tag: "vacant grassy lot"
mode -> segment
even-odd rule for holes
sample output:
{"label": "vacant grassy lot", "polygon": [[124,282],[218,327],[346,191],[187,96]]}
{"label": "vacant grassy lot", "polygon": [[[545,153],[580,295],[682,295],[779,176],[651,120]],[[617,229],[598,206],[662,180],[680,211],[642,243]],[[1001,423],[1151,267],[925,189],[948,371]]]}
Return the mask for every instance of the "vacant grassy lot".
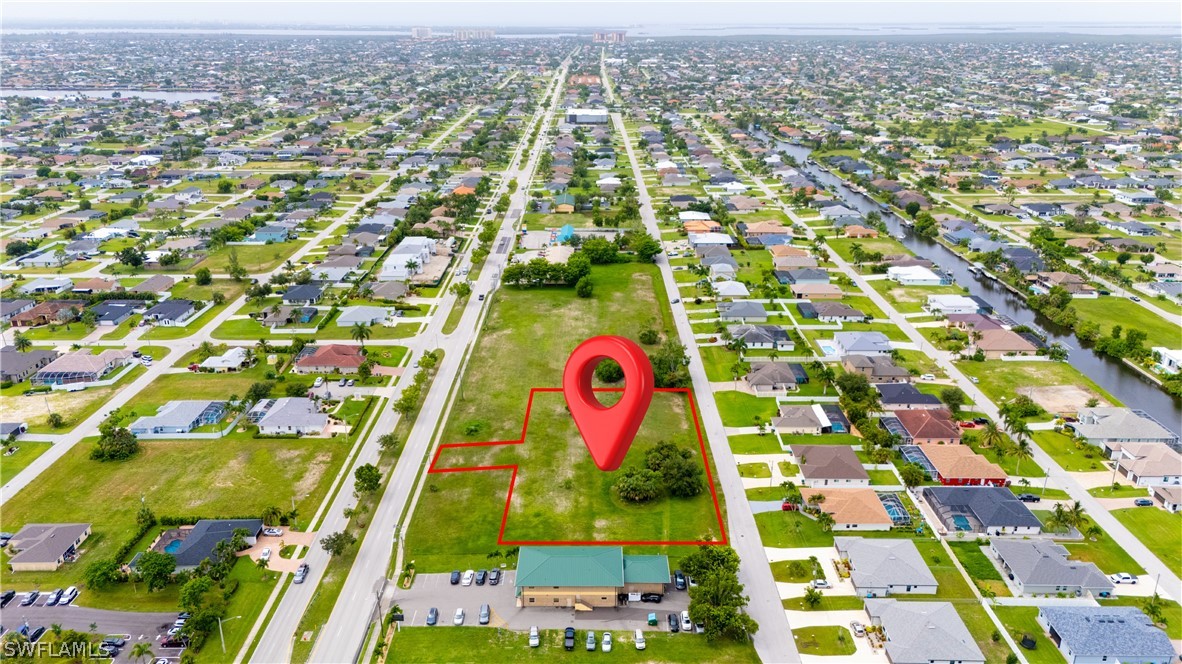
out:
{"label": "vacant grassy lot", "polygon": [[[1050,430],[1043,430],[1033,432],[1032,438],[1038,446],[1046,452],[1061,466],[1068,471],[1105,471],[1102,454],[1098,448],[1087,444],[1077,447],[1075,439],[1070,436]],[[1033,462],[1023,462],[1023,473],[1027,472],[1025,468]]]}
{"label": "vacant grassy lot", "polygon": [[[50,448],[51,443],[20,441],[12,445],[17,451],[10,455],[6,454],[0,458],[0,485],[5,484],[38,457]],[[2,448],[7,451],[8,446]]]}
{"label": "vacant grassy lot", "polygon": [[978,387],[994,402],[1007,401],[1017,396],[1017,389],[1024,387],[1067,385],[1075,385],[1115,405],[1121,405],[1118,401],[1069,364],[1062,362],[1008,362],[1000,360],[990,360],[983,362],[966,361],[957,363],[957,368],[967,376],[976,377],[979,381]]}
{"label": "vacant grassy lot", "polygon": [[1133,508],[1113,510],[1112,514],[1119,520],[1170,569],[1177,570],[1182,569],[1182,513],[1169,513],[1155,507],[1150,508]]}
{"label": "vacant grassy lot", "polygon": [[964,577],[957,568],[939,542],[932,540],[916,540],[914,544],[938,582],[939,586],[935,598],[942,599],[973,598],[972,591]]}
{"label": "vacant grassy lot", "polygon": [[1144,331],[1147,335],[1145,347],[1164,346],[1172,348],[1178,346],[1179,332],[1178,325],[1144,309],[1141,305],[1120,297],[1101,297],[1094,299],[1074,299],[1071,304],[1079,313],[1081,319],[1097,322],[1103,331],[1102,335],[1108,335],[1114,325],[1119,324],[1124,330],[1137,329]]}
{"label": "vacant grassy lot", "polygon": [[[1170,639],[1177,640],[1182,639],[1182,606],[1177,602],[1166,599],[1160,599],[1166,623],[1163,627]],[[1139,608],[1143,607],[1148,598],[1132,596],[1098,600],[1102,606],[1134,606]]]}
{"label": "vacant grassy lot", "polygon": [[[826,578],[824,566],[819,564],[814,567],[813,562],[809,560],[787,560],[770,563],[774,578],[777,582],[792,583],[804,583],[815,578]],[[801,573],[797,574],[792,571],[794,567],[801,567]]]}
{"label": "vacant grassy lot", "polygon": [[761,436],[757,434],[733,435],[728,438],[732,452],[736,454],[774,454],[783,452],[775,435],[768,434]]}
{"label": "vacant grassy lot", "polygon": [[1030,664],[1063,664],[1065,659],[1037,622],[1038,607],[994,606],[993,611],[1002,622],[1016,642],[1021,641],[1024,635],[1030,635],[1036,642],[1036,647],[1032,650],[1023,649],[1023,653]]}
{"label": "vacant grassy lot", "polygon": [[810,627],[794,629],[793,634],[797,647],[801,654],[814,655],[826,655],[830,656],[851,655],[857,651],[853,636],[846,627],[838,626],[815,626]]}
{"label": "vacant grassy lot", "polygon": [[756,418],[765,423],[778,415],[778,410],[775,399],[770,397],[758,397],[743,392],[727,391],[725,392],[715,392],[714,396],[724,425],[730,427],[750,427],[756,425]]}
{"label": "vacant grassy lot", "polygon": [[[1102,572],[1109,574],[1121,572],[1128,572],[1134,574],[1144,574],[1144,569],[1122,547],[1102,531],[1099,536],[1089,537],[1082,541],[1066,541],[1060,542],[1069,550],[1069,558],[1096,564]],[[1035,516],[1045,523],[1050,514],[1050,510],[1031,510]],[[1095,523],[1087,516],[1079,529],[1085,533]]]}
{"label": "vacant grassy lot", "polygon": [[212,272],[220,274],[225,273],[230,263],[231,252],[236,252],[239,265],[252,273],[265,272],[275,268],[302,246],[303,242],[297,241],[290,241],[281,243],[250,245],[237,245],[230,247],[225,247],[211,253],[205,260],[200,263],[200,267],[209,268]]}
{"label": "vacant grassy lot", "polygon": [[[90,441],[80,442],[32,484],[6,502],[1,529],[12,533],[28,522],[92,522],[94,534],[85,542],[79,562],[55,572],[14,574],[8,583],[12,588],[80,586],[81,570],[89,561],[109,557],[136,532],[135,517],[141,498],[158,515],[219,517],[257,514],[270,505],[288,508],[293,499],[303,522],[314,513],[348,450],[344,438],[323,440],[296,440],[142,441],[139,455],[126,462],[100,462],[89,460]],[[147,595],[141,585],[137,595],[130,584],[107,591],[88,591],[79,600],[85,606],[139,610],[164,610],[175,607],[175,590]]]}
{"label": "vacant grassy lot", "polygon": [[833,546],[833,534],[822,530],[817,522],[798,512],[779,512],[756,513],[755,518],[764,546],[780,548],[818,547]]}
{"label": "vacant grassy lot", "polygon": [[987,590],[1003,597],[1011,595],[998,570],[982,550],[982,545],[975,540],[968,542],[948,542],[951,549],[969,576],[980,590]]}
{"label": "vacant grassy lot", "polygon": [[782,600],[783,609],[797,611],[823,611],[858,610],[864,608],[864,601],[862,597],[846,595],[823,595],[821,602],[814,608],[807,605],[802,597],[796,597]]}
{"label": "vacant grassy lot", "polygon": [[226,614],[229,617],[241,615],[241,619],[223,621],[222,629],[225,637],[225,652],[223,653],[220,640],[216,638],[207,639],[201,650],[195,653],[197,662],[224,662],[241,648],[256,619],[261,612],[279,576],[279,572],[261,572],[248,557],[241,557],[235,565],[228,578],[238,582],[238,586],[227,605]]}
{"label": "vacant grassy lot", "polygon": [[[654,266],[625,264],[593,268],[594,298],[578,299],[570,289],[502,289],[497,291],[490,315],[464,376],[442,439],[446,442],[508,440],[519,438],[531,387],[557,387],[569,352],[585,339],[602,333],[634,337],[649,325],[663,333],[671,329],[667,305],[655,295],[657,272]],[[697,539],[710,533],[719,534],[709,493],[690,499],[663,499],[644,505],[622,504],[611,487],[616,478],[595,468],[559,393],[540,393],[535,397],[526,444],[449,450],[441,466],[462,466],[471,463],[520,464],[506,539]],[[427,486],[407,536],[407,546],[420,571],[452,570],[456,564],[485,565],[488,553],[497,549],[497,536],[510,476],[508,471],[431,474],[426,479]],[[698,451],[685,395],[658,393],[624,465],[639,465],[646,447],[662,439]],[[506,389],[505,376],[513,376],[513,388]]]}
{"label": "vacant grassy lot", "polygon": [[994,641],[992,636],[997,628],[982,606],[974,602],[958,602],[953,604],[970,633],[985,656],[988,663],[1002,663],[1011,652],[1007,644],[1002,640]]}
{"label": "vacant grassy lot", "polygon": [[738,465],[738,470],[740,477],[749,478],[771,478],[771,471],[767,463],[757,462],[759,463],[746,463]]}
{"label": "vacant grassy lot", "polygon": [[[437,663],[445,651],[447,661],[460,663],[501,664],[514,664],[521,661],[549,661],[568,655],[563,648],[563,630],[541,630],[541,646],[529,649],[527,634],[498,628],[476,627],[445,628],[412,627],[404,628],[393,637],[388,648],[389,661],[413,663]],[[656,631],[645,631],[646,651],[636,651],[630,632],[615,630],[613,634],[614,647],[610,657],[613,661],[643,663],[706,661],[721,664],[758,664],[759,660],[752,645],[723,641],[709,643],[705,639]],[[581,651],[587,633],[580,628],[576,634],[576,645]],[[597,641],[602,634],[597,632]]]}

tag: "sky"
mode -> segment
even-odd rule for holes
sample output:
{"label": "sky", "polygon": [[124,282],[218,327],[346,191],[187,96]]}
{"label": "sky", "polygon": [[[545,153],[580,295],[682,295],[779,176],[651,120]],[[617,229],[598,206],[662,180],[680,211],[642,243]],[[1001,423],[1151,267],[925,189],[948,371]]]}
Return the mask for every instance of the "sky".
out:
{"label": "sky", "polygon": [[383,1],[367,2],[342,2],[312,1],[156,0],[136,2],[33,0],[5,0],[1,26],[34,22],[75,26],[95,22],[191,24],[345,26],[400,27],[419,25],[436,27],[529,26],[618,28],[642,25],[799,24],[883,24],[922,23],[1042,25],[1055,24],[1160,24],[1182,26],[1182,17],[1177,0],[1062,0],[914,0],[910,2],[859,0],[732,2],[728,1],[658,0],[641,1],[621,0],[479,0],[416,2]]}

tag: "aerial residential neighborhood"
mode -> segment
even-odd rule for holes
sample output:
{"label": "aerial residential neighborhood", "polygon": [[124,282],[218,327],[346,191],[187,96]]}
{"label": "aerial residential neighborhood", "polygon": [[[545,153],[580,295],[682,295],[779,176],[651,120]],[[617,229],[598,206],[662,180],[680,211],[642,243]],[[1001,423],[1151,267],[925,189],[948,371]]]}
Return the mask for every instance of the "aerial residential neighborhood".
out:
{"label": "aerial residential neighborhood", "polygon": [[[292,3],[290,18],[250,1],[220,27],[161,28],[200,3],[97,3],[70,20],[27,6],[5,18],[0,123],[0,658],[86,657],[119,662],[507,662],[589,656],[641,662],[970,663],[1171,662],[1182,655],[1182,123],[1177,19],[1150,2],[1125,34],[1116,3],[1088,3],[1078,24],[1064,25],[1056,3],[1029,2],[1034,19],[1010,25],[1012,7],[929,2],[936,23],[915,19],[913,5],[836,2],[870,12],[840,29],[803,4],[765,2],[759,28],[737,26],[722,3],[685,3],[683,24],[637,6],[539,3],[378,4]],[[653,392],[616,469],[604,470],[567,387],[568,358],[585,339],[619,337],[649,360]],[[584,370],[598,418],[613,418],[635,387],[632,365],[606,354]]]}

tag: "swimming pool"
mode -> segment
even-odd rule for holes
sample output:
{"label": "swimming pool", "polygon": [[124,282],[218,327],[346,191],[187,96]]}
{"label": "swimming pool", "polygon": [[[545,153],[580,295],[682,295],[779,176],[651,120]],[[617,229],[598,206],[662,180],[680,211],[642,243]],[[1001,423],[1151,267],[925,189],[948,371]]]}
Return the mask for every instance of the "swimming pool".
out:
{"label": "swimming pool", "polygon": [[164,552],[171,554],[175,554],[180,547],[184,540],[178,539],[174,539],[164,546]]}
{"label": "swimming pool", "polygon": [[817,344],[825,356],[832,356],[837,354],[836,347],[829,342],[822,340],[817,340]]}
{"label": "swimming pool", "polygon": [[960,515],[954,515],[952,519],[954,526],[957,531],[971,531],[972,527],[967,517]]}

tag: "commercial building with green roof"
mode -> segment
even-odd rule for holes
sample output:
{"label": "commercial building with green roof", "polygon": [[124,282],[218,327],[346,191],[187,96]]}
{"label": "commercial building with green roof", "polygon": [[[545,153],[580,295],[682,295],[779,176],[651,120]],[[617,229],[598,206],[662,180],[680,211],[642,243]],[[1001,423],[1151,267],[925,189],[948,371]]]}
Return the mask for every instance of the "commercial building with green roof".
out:
{"label": "commercial building with green roof", "polygon": [[618,595],[628,593],[662,593],[670,578],[668,558],[662,555],[624,555],[620,546],[527,546],[520,549],[516,578],[518,606],[566,607],[587,610],[598,607],[615,607],[618,603]]}

